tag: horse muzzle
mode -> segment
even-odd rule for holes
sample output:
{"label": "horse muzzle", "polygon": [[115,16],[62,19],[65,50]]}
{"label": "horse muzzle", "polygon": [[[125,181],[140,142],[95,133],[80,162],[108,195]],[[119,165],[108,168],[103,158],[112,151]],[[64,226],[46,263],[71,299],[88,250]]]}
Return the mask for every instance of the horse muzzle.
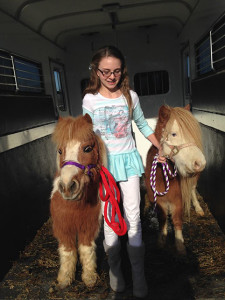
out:
{"label": "horse muzzle", "polygon": [[59,182],[58,187],[59,191],[65,200],[69,200],[78,201],[81,199],[82,195],[82,190],[78,181],[74,179],[65,184],[61,179]]}
{"label": "horse muzzle", "polygon": [[177,168],[179,173],[184,177],[191,177],[203,171],[206,165],[206,162],[204,156],[198,159],[195,159],[191,161],[189,161],[183,164],[176,163]]}
{"label": "horse muzzle", "polygon": [[192,142],[179,145],[171,145],[164,141],[163,144],[165,144],[170,150],[169,154],[165,155],[168,158],[175,163],[176,166],[180,175],[184,177],[190,177],[203,171],[206,165],[206,162],[205,157],[200,149],[193,143]]}

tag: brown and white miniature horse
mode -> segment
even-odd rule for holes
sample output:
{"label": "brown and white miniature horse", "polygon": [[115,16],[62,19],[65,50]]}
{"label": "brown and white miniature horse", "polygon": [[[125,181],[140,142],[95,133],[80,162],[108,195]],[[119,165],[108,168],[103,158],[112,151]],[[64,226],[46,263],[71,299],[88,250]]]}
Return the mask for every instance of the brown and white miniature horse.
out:
{"label": "brown and white miniature horse", "polygon": [[53,233],[59,243],[60,267],[57,280],[59,288],[63,288],[69,285],[75,277],[76,267],[78,255],[82,266],[82,279],[86,285],[90,287],[94,285],[97,279],[96,264],[95,240],[98,235],[101,221],[101,200],[99,199],[98,190],[100,177],[99,170],[101,166],[106,164],[106,152],[103,142],[93,131],[92,120],[87,113],[85,116],[78,116],[77,118],[69,117],[59,119],[53,134],[53,140],[56,144],[58,150],[57,159],[57,172],[54,180],[50,207],[51,215],[53,223]]}
{"label": "brown and white miniature horse", "polygon": [[[187,108],[183,108],[177,107],[173,108],[168,106],[162,106],[159,111],[158,120],[156,125],[155,134],[162,146],[164,156],[168,158],[167,162],[172,172],[175,164],[178,173],[176,177],[169,179],[169,190],[165,195],[157,196],[157,213],[159,224],[160,233],[159,238],[159,245],[162,246],[165,244],[167,233],[167,217],[169,213],[171,216],[175,233],[175,241],[178,252],[185,253],[184,241],[182,233],[183,213],[190,214],[191,199],[196,211],[199,215],[203,215],[204,213],[199,204],[196,195],[196,186],[200,172],[204,169],[206,162],[202,151],[201,130],[198,122]],[[153,160],[157,152],[156,148],[152,146],[147,155],[145,177],[145,181],[148,197],[153,203],[154,195],[150,183],[150,176]],[[156,170],[156,190],[159,192],[165,192],[165,179],[163,174],[162,165],[158,162]]]}

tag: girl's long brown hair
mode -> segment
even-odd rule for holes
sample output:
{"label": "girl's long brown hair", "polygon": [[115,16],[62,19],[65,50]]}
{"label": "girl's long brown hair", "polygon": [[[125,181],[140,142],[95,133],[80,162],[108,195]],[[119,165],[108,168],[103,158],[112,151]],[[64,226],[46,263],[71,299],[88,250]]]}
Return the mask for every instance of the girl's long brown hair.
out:
{"label": "girl's long brown hair", "polygon": [[120,60],[121,62],[121,71],[122,69],[121,78],[118,86],[125,97],[127,101],[129,111],[129,115],[132,116],[133,105],[132,100],[130,93],[130,89],[129,80],[127,69],[124,56],[123,55],[119,49],[114,46],[106,46],[101,48],[93,55],[90,67],[91,72],[90,73],[90,78],[89,83],[84,92],[83,96],[87,94],[88,93],[95,94],[99,91],[101,84],[101,83],[98,76],[97,75],[99,64],[102,58],[107,57],[114,57]]}

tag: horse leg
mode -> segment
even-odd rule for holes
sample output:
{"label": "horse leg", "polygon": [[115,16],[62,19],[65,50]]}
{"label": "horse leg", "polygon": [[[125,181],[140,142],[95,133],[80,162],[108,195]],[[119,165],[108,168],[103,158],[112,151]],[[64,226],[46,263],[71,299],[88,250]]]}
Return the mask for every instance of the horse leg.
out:
{"label": "horse leg", "polygon": [[77,260],[77,253],[76,249],[71,250],[67,250],[65,246],[62,244],[61,244],[58,249],[60,257],[60,268],[59,270],[57,279],[58,283],[58,287],[62,289],[66,287],[71,284],[75,277],[76,266]]}
{"label": "horse leg", "polygon": [[158,246],[161,248],[165,246],[167,236],[168,232],[167,221],[167,211],[166,207],[160,206],[158,203],[157,208],[157,215],[159,223],[159,231],[158,242]]}
{"label": "horse leg", "polygon": [[175,203],[172,207],[171,212],[172,216],[172,220],[174,228],[175,234],[175,242],[176,248],[179,254],[185,255],[186,254],[186,250],[184,244],[184,240],[182,230],[183,221],[182,218],[183,211],[182,210],[182,205],[181,201],[178,205],[178,203]]}
{"label": "horse leg", "polygon": [[191,193],[191,197],[193,205],[197,214],[200,216],[204,216],[204,212],[202,208],[201,207],[196,194],[196,186],[193,186]]}
{"label": "horse leg", "polygon": [[95,285],[97,278],[97,274],[96,270],[97,266],[96,260],[96,246],[94,241],[93,241],[88,245],[80,244],[78,249],[82,266],[82,279],[86,286],[91,287],[93,287]]}
{"label": "horse leg", "polygon": [[146,214],[151,205],[150,202],[147,192],[144,197],[144,214]]}

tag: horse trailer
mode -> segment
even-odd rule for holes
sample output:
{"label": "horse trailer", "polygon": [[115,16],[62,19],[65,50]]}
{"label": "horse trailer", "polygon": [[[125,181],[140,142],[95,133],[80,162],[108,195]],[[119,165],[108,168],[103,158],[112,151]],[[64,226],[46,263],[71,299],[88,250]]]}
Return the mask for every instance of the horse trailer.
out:
{"label": "horse trailer", "polygon": [[[119,0],[114,2],[110,0],[86,0],[82,1],[64,0],[22,0],[18,1],[8,0],[0,0],[0,179],[0,194],[1,270],[1,281],[20,254],[31,241],[42,226],[49,218],[49,205],[53,179],[56,168],[55,161],[56,150],[50,138],[59,117],[82,115],[82,94],[89,80],[89,66],[92,55],[99,47],[106,45],[115,45],[121,50],[126,59],[131,87],[138,93],[144,114],[150,125],[154,128],[160,106],[164,104],[174,107],[183,107],[190,103],[192,113],[200,123],[203,135],[204,151],[207,164],[198,181],[198,191],[205,201],[222,232],[225,233],[224,175],[225,161],[225,0],[219,0]],[[137,146],[145,165],[146,155],[150,145],[133,124],[134,134]]]}

